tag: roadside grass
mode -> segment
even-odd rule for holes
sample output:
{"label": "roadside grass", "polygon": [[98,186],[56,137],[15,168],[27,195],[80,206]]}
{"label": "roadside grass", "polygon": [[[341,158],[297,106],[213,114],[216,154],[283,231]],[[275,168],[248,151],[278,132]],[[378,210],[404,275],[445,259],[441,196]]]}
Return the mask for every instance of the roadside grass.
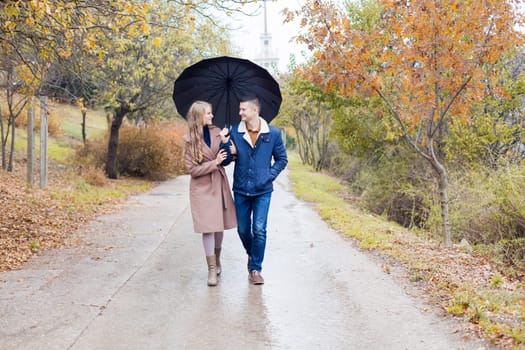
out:
{"label": "roadside grass", "polygon": [[391,250],[393,247],[392,232],[397,229],[403,229],[393,223],[378,219],[377,217],[359,210],[348,205],[344,198],[346,190],[337,180],[322,173],[316,173],[309,167],[302,164],[296,155],[292,153],[289,158],[290,178],[295,193],[298,198],[306,201],[315,203],[315,207],[323,220],[330,224],[333,229],[357,240],[360,248],[368,250]]}
{"label": "roadside grass", "polygon": [[89,215],[96,214],[101,206],[117,203],[133,194],[145,192],[153,187],[155,183],[133,178],[127,178],[111,181],[108,180],[107,184],[103,186],[97,186],[90,184],[82,177],[70,174],[69,176],[69,183],[67,187],[55,188],[48,191],[51,198],[65,205],[81,210],[84,214]]}
{"label": "roadside grass", "polygon": [[[61,130],[67,135],[77,140],[82,141],[82,128],[81,130],[82,116],[80,110],[75,106],[67,106],[61,105],[59,109],[55,109],[55,112],[61,120]],[[107,129],[107,122],[104,111],[99,109],[94,110],[88,110],[86,118],[86,135],[87,139],[94,139],[104,134]]]}
{"label": "roadside grass", "polygon": [[[37,184],[33,189],[28,188],[25,179],[25,163],[17,162],[13,174],[0,170],[0,203],[3,208],[0,212],[0,271],[18,269],[34,255],[46,250],[81,244],[74,233],[80,226],[95,216],[114,211],[123,200],[134,194],[142,193],[156,184],[150,181],[122,177],[118,180],[101,182],[97,187],[87,182],[91,180],[71,169],[53,165],[50,169],[48,187],[44,190],[39,189]],[[39,182],[37,173],[35,184]]]}
{"label": "roadside grass", "polygon": [[[473,332],[504,349],[525,349],[525,283],[501,272],[490,262],[490,257],[473,252],[469,253],[464,247],[456,246],[449,248],[444,247],[428,233],[408,230],[381,217],[367,213],[357,208],[347,201],[348,193],[338,180],[326,174],[315,172],[309,167],[302,164],[297,154],[291,153],[289,157],[290,178],[293,190],[298,198],[312,203],[320,215],[334,230],[354,239],[359,248],[380,255],[388,262],[403,266],[409,281],[425,289],[429,302],[436,304],[444,311],[461,319],[466,332]],[[387,274],[391,271],[388,267],[382,267]]]}
{"label": "roadside grass", "polygon": [[[117,180],[108,180],[101,169],[76,164],[74,158],[78,147],[82,146],[81,133],[81,120],[80,111],[74,106],[57,104],[52,101],[49,105],[51,118],[58,118],[53,121],[54,133],[48,137],[48,185],[45,190],[38,189],[39,177],[39,165],[40,139],[38,129],[35,134],[35,187],[30,189],[26,183],[27,143],[27,129],[21,120],[22,126],[16,129],[14,163],[12,172],[0,171],[0,218],[0,271],[20,268],[33,255],[41,251],[80,243],[75,241],[73,233],[79,226],[95,216],[115,210],[117,204],[132,195],[145,192],[157,183],[143,179],[122,176]],[[103,111],[90,111],[87,120],[87,131],[88,139],[103,135],[107,129],[107,123]]]}
{"label": "roadside grass", "polygon": [[[48,137],[48,158],[53,160],[60,164],[64,165],[68,164],[75,153],[74,147],[69,143],[65,140],[61,138]],[[23,129],[16,129],[15,144],[15,150],[19,153],[27,154],[27,130]],[[35,159],[39,159],[40,149],[40,135],[38,132],[35,136]]]}
{"label": "roadside grass", "polygon": [[[82,138],[82,131],[81,126],[82,118],[80,109],[74,105],[60,104],[52,102],[49,105],[49,112],[50,116],[59,126],[59,131],[57,136],[50,135],[48,139],[48,157],[53,160],[63,165],[68,165],[75,154],[75,147],[81,144]],[[86,121],[86,135],[87,139],[94,139],[104,134],[108,127],[105,112],[101,109],[88,110]],[[25,155],[27,151],[27,141],[26,112],[19,117],[23,126],[15,129],[15,151]],[[39,118],[37,111],[36,116],[37,129],[35,133],[35,157],[38,158],[40,150],[40,133],[38,129]]]}

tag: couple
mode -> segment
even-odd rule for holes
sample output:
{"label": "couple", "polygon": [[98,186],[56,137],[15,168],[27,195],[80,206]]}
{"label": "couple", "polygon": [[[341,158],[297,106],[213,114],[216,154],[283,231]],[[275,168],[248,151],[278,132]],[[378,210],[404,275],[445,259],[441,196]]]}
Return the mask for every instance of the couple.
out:
{"label": "couple", "polygon": [[[208,286],[217,286],[217,277],[221,272],[220,256],[224,230],[236,227],[240,238],[248,257],[248,270],[250,283],[263,285],[264,281],[261,273],[265,250],[267,219],[274,180],[285,167],[287,163],[287,157],[279,129],[271,126],[259,116],[260,102],[256,96],[246,96],[240,100],[240,122],[232,126],[230,133],[227,129],[220,130],[212,124],[212,107],[208,102],[197,101],[192,104],[187,114],[188,130],[184,144],[184,162],[191,176],[190,183],[190,204],[195,232],[201,233],[208,267]],[[234,204],[224,166],[228,165],[231,161],[235,161],[233,188],[235,202]]]}

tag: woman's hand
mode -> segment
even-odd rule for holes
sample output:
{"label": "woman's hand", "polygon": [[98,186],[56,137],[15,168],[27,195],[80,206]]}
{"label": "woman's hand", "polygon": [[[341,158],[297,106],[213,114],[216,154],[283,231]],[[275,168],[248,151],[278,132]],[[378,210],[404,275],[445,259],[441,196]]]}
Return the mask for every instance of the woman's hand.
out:
{"label": "woman's hand", "polygon": [[237,153],[237,151],[234,143],[232,142],[231,146],[230,147],[230,151],[232,155],[236,155]]}
{"label": "woman's hand", "polygon": [[229,141],[229,129],[227,128],[223,128],[220,132],[219,134],[221,139],[221,142],[225,144],[226,143]]}
{"label": "woman's hand", "polygon": [[217,166],[218,165],[219,165],[227,158],[227,154],[225,150],[221,149],[218,153],[215,161]]}

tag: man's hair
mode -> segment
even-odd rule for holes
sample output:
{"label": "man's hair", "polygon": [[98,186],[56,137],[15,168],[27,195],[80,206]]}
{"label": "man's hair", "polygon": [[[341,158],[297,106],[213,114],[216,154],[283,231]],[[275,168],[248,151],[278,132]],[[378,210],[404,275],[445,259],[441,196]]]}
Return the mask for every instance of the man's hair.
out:
{"label": "man's hair", "polygon": [[251,95],[247,95],[241,96],[240,100],[241,104],[243,102],[249,102],[254,104],[260,112],[260,102],[257,96],[252,94]]}

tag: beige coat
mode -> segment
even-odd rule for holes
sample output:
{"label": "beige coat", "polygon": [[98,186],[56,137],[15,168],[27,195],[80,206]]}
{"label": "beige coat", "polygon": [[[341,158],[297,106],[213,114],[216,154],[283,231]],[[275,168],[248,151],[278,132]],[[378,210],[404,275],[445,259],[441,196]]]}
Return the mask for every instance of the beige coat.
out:
{"label": "beige coat", "polygon": [[184,159],[187,170],[191,176],[190,183],[190,204],[194,227],[194,231],[198,233],[205,233],[222,231],[236,227],[237,223],[234,204],[227,176],[224,167],[216,164],[215,160],[219,151],[220,137],[219,135],[220,129],[216,127],[210,127],[211,148],[204,144],[203,155],[203,160],[201,164],[194,164],[186,146],[189,141],[187,135],[184,139],[185,150],[184,153]]}

